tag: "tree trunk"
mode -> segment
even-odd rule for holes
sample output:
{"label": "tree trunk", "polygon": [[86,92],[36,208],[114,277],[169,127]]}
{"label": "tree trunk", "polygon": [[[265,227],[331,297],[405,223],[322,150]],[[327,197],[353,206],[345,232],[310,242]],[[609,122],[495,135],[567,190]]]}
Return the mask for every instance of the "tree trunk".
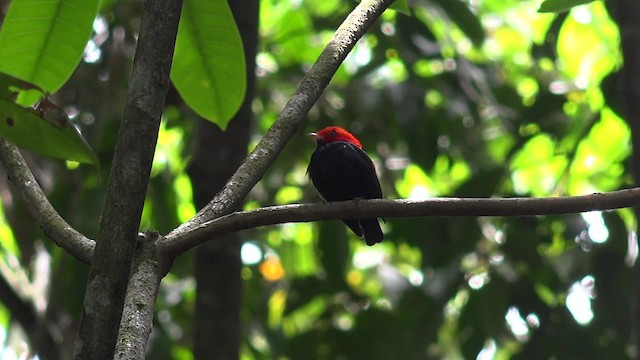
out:
{"label": "tree trunk", "polygon": [[[619,83],[620,94],[624,107],[626,120],[631,130],[632,147],[633,151],[631,167],[634,174],[636,186],[640,186],[640,24],[637,20],[640,15],[640,3],[636,0],[616,0],[608,3],[608,8],[619,27],[620,31],[624,65],[619,74],[620,84]],[[640,267],[635,264],[636,274],[635,298],[633,308],[633,327],[632,332],[634,337],[633,341],[637,352],[640,346]],[[640,220],[640,209],[636,206],[634,210],[636,218]]]}
{"label": "tree trunk", "polygon": [[[195,359],[238,359],[241,336],[240,309],[242,304],[242,289],[240,251],[241,242],[239,234],[232,234],[207,243],[199,247],[196,254],[195,273],[197,288],[195,319],[194,352]],[[258,0],[244,1],[230,0],[229,3],[243,40],[247,75],[247,93],[240,109],[224,133],[216,125],[204,120],[199,120],[197,126],[195,157],[189,171],[193,187],[195,202],[199,209],[206,205],[225,184],[246,156],[252,119],[251,104],[254,92],[255,72],[255,59],[257,48],[258,18]]]}

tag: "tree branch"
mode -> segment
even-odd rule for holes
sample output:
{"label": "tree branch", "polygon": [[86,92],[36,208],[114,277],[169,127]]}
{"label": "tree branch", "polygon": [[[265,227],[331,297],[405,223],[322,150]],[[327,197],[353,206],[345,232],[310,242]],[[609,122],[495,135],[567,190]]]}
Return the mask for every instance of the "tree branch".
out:
{"label": "tree branch", "polygon": [[81,234],[69,225],[58,213],[48,200],[19,151],[17,147],[4,138],[0,136],[0,159],[14,188],[21,196],[26,208],[47,236],[51,238],[55,243],[77,259],[86,263],[90,263],[95,246],[95,242]]}
{"label": "tree branch", "polygon": [[108,187],[88,283],[79,330],[74,349],[74,359],[113,359],[134,252],[160,124],[169,82],[169,77],[182,4],[182,0],[146,0],[135,54],[123,117],[118,136]]}
{"label": "tree branch", "polygon": [[394,0],[363,0],[349,15],[338,29],[332,40],[326,47],[313,66],[301,82],[293,96],[285,106],[280,115],[255,148],[215,198],[193,218],[170,233],[169,238],[183,235],[207,221],[230,213],[237,207],[263,175],[302,123],[307,113],[315,103],[328,83],[350,51],[373,23]]}
{"label": "tree branch", "polygon": [[597,193],[589,195],[548,198],[437,198],[419,201],[405,200],[364,200],[311,204],[301,204],[267,207],[249,211],[238,212],[200,224],[187,233],[169,236],[160,245],[159,252],[175,256],[211,238],[233,232],[263,226],[291,222],[306,222],[324,220],[381,217],[472,216],[526,216],[564,214],[602,210],[609,210],[640,205],[640,187],[604,193]]}

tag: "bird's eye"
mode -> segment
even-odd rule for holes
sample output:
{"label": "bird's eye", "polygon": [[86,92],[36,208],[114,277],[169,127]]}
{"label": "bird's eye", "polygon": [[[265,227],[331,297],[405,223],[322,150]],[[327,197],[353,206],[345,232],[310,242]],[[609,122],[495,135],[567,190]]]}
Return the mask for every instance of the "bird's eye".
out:
{"label": "bird's eye", "polygon": [[336,132],[335,131],[331,131],[329,134],[329,136],[334,137],[332,136],[336,136]]}

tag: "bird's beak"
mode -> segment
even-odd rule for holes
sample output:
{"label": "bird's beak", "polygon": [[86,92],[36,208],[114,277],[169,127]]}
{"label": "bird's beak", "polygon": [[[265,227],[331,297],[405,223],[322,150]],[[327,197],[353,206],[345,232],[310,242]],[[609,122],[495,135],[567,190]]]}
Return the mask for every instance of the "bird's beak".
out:
{"label": "bird's beak", "polygon": [[321,139],[321,138],[317,133],[313,132],[310,133],[306,135],[311,139],[316,140]]}

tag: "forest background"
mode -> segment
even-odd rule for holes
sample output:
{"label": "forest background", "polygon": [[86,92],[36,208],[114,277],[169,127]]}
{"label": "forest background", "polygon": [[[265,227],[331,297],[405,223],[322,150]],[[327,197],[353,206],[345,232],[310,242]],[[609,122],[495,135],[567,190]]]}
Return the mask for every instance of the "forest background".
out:
{"label": "forest background", "polygon": [[[146,356],[156,359],[267,358],[385,359],[452,358],[637,358],[640,315],[635,273],[637,216],[630,207],[612,211],[526,217],[387,217],[384,243],[369,248],[339,221],[284,223],[223,235],[177,257],[159,285]],[[631,157],[640,131],[639,48],[640,25],[633,20],[640,8],[631,0],[599,2],[546,1],[505,1],[417,0],[384,12],[348,55],[301,126],[237,210],[321,201],[306,177],[307,162],[315,146],[304,134],[335,123],[351,130],[375,160],[386,199],[422,200],[438,197],[547,197],[583,195],[632,187],[640,168]],[[140,141],[156,149],[138,229],[153,229],[165,236],[189,220],[216,195],[277,118],[336,30],[357,4],[338,0],[306,1],[185,1],[172,71],[156,139]],[[58,11],[15,9],[27,1],[13,0],[8,7],[17,16],[44,16],[54,20],[44,44],[55,44],[56,36],[81,45],[77,60],[46,50],[23,56],[12,47],[20,45],[4,21],[0,32],[1,134],[10,139],[13,121],[29,121],[28,135],[12,139],[32,151],[23,154],[45,195],[65,220],[86,237],[99,240],[119,129],[131,94],[132,61],[142,42],[142,13],[152,7],[141,2],[101,1],[79,15],[70,10],[77,1],[60,1]],[[81,250],[73,256],[50,240],[29,214],[34,204],[21,201],[19,187],[0,177],[0,356],[10,359],[37,353],[40,359],[70,358],[88,299],[90,269]],[[54,25],[71,19],[89,21],[88,34]],[[65,129],[69,147],[45,139],[53,131],[47,127]],[[52,93],[31,112],[22,108],[44,93]],[[86,144],[64,122],[79,127]],[[25,73],[17,64],[28,67],[47,71]],[[52,160],[37,153],[73,160]]]}

